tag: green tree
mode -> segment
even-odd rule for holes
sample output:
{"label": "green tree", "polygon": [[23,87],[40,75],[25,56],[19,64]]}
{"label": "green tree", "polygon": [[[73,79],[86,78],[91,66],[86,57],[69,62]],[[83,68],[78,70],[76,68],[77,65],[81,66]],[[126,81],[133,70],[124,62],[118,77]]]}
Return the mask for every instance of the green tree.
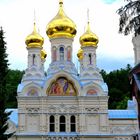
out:
{"label": "green tree", "polygon": [[134,33],[135,36],[140,35],[140,0],[125,0],[126,2],[126,4],[120,8],[118,9],[117,13],[118,13],[120,17],[119,22],[119,32],[125,34],[123,35],[127,35],[131,33],[131,32]]}
{"label": "green tree", "polygon": [[22,76],[24,72],[25,71],[13,70],[9,70],[7,75],[6,78],[6,93],[7,97],[6,108],[17,108],[17,98],[16,100],[17,92],[17,88],[19,83],[21,82]]}
{"label": "green tree", "polygon": [[125,109],[127,106],[127,102],[129,98],[130,100],[130,86],[129,82],[128,75],[131,69],[131,66],[128,64],[125,69],[115,70],[108,73],[107,73],[103,70],[102,69],[101,73],[105,82],[107,83],[109,91],[109,99],[108,106],[109,104],[109,109]]}
{"label": "green tree", "polygon": [[9,115],[12,113],[10,112],[6,112],[6,105],[5,107],[6,101],[6,78],[8,71],[8,63],[6,49],[6,42],[4,40],[4,33],[2,27],[0,29],[0,140],[8,140],[8,138],[9,138],[14,134],[12,133],[7,134],[6,131],[8,128],[8,124],[7,122],[9,118]]}

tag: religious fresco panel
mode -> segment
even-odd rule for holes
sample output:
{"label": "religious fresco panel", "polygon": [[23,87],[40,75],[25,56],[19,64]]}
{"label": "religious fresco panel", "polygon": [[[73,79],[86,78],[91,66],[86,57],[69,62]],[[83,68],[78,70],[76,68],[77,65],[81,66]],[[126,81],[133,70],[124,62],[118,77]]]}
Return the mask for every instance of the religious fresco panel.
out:
{"label": "religious fresco panel", "polygon": [[76,92],[75,88],[74,88],[72,83],[65,78],[63,77],[58,78],[55,82],[52,83],[49,89],[48,94],[51,96],[76,96]]}

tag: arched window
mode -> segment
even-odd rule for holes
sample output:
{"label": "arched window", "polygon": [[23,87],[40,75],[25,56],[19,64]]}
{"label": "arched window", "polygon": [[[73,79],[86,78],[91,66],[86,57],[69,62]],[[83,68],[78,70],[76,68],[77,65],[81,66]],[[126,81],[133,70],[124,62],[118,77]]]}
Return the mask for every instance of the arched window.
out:
{"label": "arched window", "polygon": [[65,116],[60,116],[60,132],[65,132],[66,130],[66,125]]}
{"label": "arched window", "polygon": [[92,64],[92,57],[90,53],[89,56],[89,64]]}
{"label": "arched window", "polygon": [[54,116],[50,116],[50,121],[49,119],[50,125],[50,132],[54,132],[55,130],[55,120]]}
{"label": "arched window", "polygon": [[75,132],[76,130],[76,123],[75,116],[71,116],[70,120],[71,132]]}
{"label": "arched window", "polygon": [[60,52],[60,60],[64,60],[64,48],[62,47],[61,46],[59,50]]}

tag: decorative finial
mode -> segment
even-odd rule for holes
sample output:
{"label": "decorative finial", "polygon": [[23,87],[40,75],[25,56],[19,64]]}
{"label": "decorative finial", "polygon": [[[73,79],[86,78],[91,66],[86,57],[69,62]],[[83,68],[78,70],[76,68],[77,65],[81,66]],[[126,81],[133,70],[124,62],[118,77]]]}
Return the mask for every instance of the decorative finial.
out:
{"label": "decorative finial", "polygon": [[34,8],[34,28],[33,32],[36,33],[37,32],[36,29],[36,12]]}
{"label": "decorative finial", "polygon": [[87,21],[89,24],[89,9],[87,9]]}
{"label": "decorative finial", "polygon": [[34,24],[36,21],[36,12],[34,8]]}
{"label": "decorative finial", "polygon": [[36,23],[34,21],[34,27],[33,32],[36,33],[37,32],[36,29]]}
{"label": "decorative finial", "polygon": [[61,6],[63,5],[63,0],[59,0],[60,7]]}
{"label": "decorative finial", "polygon": [[87,32],[90,32],[90,28],[89,15],[89,9],[87,9]]}

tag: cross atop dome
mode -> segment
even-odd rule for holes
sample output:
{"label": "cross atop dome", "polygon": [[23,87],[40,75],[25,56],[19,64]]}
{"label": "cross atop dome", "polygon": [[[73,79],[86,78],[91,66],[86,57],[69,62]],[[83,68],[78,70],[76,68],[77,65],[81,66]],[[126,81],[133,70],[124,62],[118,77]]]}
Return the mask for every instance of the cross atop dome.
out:
{"label": "cross atop dome", "polygon": [[89,15],[89,9],[87,9],[87,25],[85,33],[80,37],[80,41],[81,47],[86,47],[90,46],[97,47],[97,45],[99,41],[98,36],[97,38],[96,34],[93,33],[90,28]]}

